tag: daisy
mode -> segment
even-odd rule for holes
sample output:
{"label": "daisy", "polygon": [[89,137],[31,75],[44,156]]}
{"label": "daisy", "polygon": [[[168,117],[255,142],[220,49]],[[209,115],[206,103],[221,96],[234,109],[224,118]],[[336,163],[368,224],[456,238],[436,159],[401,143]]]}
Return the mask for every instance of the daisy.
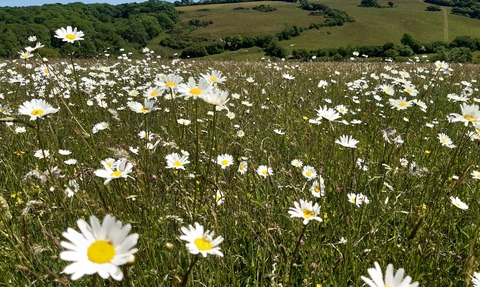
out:
{"label": "daisy", "polygon": [[341,117],[339,113],[334,109],[328,108],[325,106],[322,108],[321,106],[317,111],[317,121],[321,121],[321,119],[325,119],[329,121],[335,121]]}
{"label": "daisy", "polygon": [[183,81],[183,78],[180,76],[174,74],[170,74],[165,77],[164,81],[159,81],[155,83],[160,87],[160,88],[168,90],[169,89],[173,91],[177,89],[179,84]]}
{"label": "daisy", "polygon": [[208,103],[216,106],[217,110],[218,112],[218,110],[229,109],[224,105],[229,101],[228,97],[229,93],[227,91],[217,90],[210,90],[209,92],[204,94],[202,98],[204,101]]}
{"label": "daisy", "polygon": [[361,275],[361,279],[365,282],[371,287],[383,287],[387,286],[392,287],[416,287],[420,284],[418,282],[410,283],[412,279],[410,276],[403,278],[404,274],[404,270],[405,269],[401,268],[394,274],[393,264],[388,264],[385,274],[385,280],[384,280],[382,271],[379,264],[376,262],[374,262],[375,268],[369,268],[368,272],[371,278],[372,279],[362,276]]}
{"label": "daisy", "polygon": [[177,123],[179,123],[179,124],[187,126],[191,124],[191,121],[187,119],[177,119]]}
{"label": "daisy", "polygon": [[70,155],[72,152],[69,150],[63,150],[61,149],[57,152],[61,155]]}
{"label": "daisy", "polygon": [[237,133],[237,137],[241,137],[240,138],[245,136],[245,134],[243,130],[238,130],[240,131],[237,131],[236,135]]}
{"label": "daisy", "polygon": [[200,78],[198,85],[192,77],[190,77],[188,81],[188,83],[180,84],[178,87],[178,92],[180,95],[185,97],[185,99],[190,99],[188,98],[193,97],[195,99],[199,98],[203,98],[206,93],[210,92],[211,88],[211,87],[210,83],[206,80],[202,78],[201,80]]}
{"label": "daisy", "polygon": [[90,225],[82,219],[77,220],[77,224],[81,233],[69,227],[62,235],[69,241],[62,241],[61,246],[68,250],[59,253],[62,260],[74,262],[64,268],[63,273],[72,275],[71,279],[76,280],[85,275],[91,275],[98,273],[103,279],[107,279],[111,276],[115,280],[119,281],[123,279],[123,273],[119,266],[126,264],[128,262],[128,258],[138,251],[138,248],[133,248],[137,243],[139,235],[135,233],[128,235],[131,229],[130,223],[124,226],[111,215],[106,215],[102,223],[94,216],[90,216]]}
{"label": "daisy", "polygon": [[217,158],[217,163],[222,167],[220,168],[224,169],[229,166],[233,164],[233,158],[232,156],[227,154],[222,154],[224,155],[219,155]]}
{"label": "daisy", "polygon": [[122,158],[117,161],[110,167],[108,164],[104,164],[104,169],[99,169],[94,172],[95,175],[99,177],[105,178],[104,185],[107,185],[112,179],[123,178],[132,177],[128,175],[128,174],[132,172],[133,166],[131,163],[127,162],[126,158]]}
{"label": "daisy", "polygon": [[451,196],[450,199],[453,205],[454,205],[459,208],[463,210],[467,210],[468,209],[468,205],[467,205],[463,202],[457,197],[455,197]]}
{"label": "daisy", "polygon": [[344,115],[348,112],[348,109],[343,105],[339,105],[334,108],[341,114]]}
{"label": "daisy", "polygon": [[38,118],[42,118],[47,115],[49,114],[58,112],[59,109],[54,108],[48,103],[44,100],[42,99],[33,99],[30,101],[24,102],[19,108],[18,112],[20,113],[18,114],[26,115],[30,116],[30,120],[32,121],[37,119]]}
{"label": "daisy", "polygon": [[209,254],[216,255],[223,258],[223,254],[218,246],[224,239],[220,236],[214,239],[214,231],[208,231],[204,232],[204,227],[196,222],[194,223],[195,227],[189,224],[188,230],[186,227],[182,227],[181,230],[184,235],[180,236],[180,239],[187,241],[186,246],[189,250],[190,253],[195,255],[201,253],[205,258]]}
{"label": "daisy", "polygon": [[109,124],[106,122],[101,122],[99,123],[94,125],[94,127],[92,129],[92,133],[94,133],[94,134],[101,130],[104,130],[109,128]]}
{"label": "daisy", "polygon": [[144,104],[142,104],[138,102],[134,102],[132,101],[127,103],[128,107],[133,111],[137,113],[141,113],[144,114],[149,113],[155,109],[154,105],[156,101],[155,99],[151,100],[145,99],[144,102]]}
{"label": "daisy", "polygon": [[215,196],[215,200],[217,204],[217,205],[221,205],[224,201],[224,197],[223,193],[219,190],[218,189]]}
{"label": "daisy", "polygon": [[282,77],[288,80],[292,80],[296,78],[295,77],[287,73],[283,73],[285,74],[282,74]]}
{"label": "daisy", "polygon": [[37,158],[41,159],[48,158],[50,157],[50,153],[49,150],[37,150],[34,155]]}
{"label": "daisy", "polygon": [[269,167],[265,165],[262,165],[257,168],[257,174],[265,178],[268,176],[273,174],[273,170]]}
{"label": "daisy", "polygon": [[14,131],[15,131],[16,134],[24,133],[26,132],[26,128],[22,126],[17,126],[19,127],[16,127]]}
{"label": "daisy", "polygon": [[382,85],[378,86],[378,88],[381,92],[382,91],[388,95],[392,96],[393,94],[394,96],[395,91],[392,86],[386,85]]}
{"label": "daisy", "polygon": [[334,142],[348,148],[357,148],[356,146],[359,142],[359,141],[350,136],[344,135],[343,134],[340,138],[340,140],[337,140]]}
{"label": "daisy", "polygon": [[315,180],[313,183],[311,188],[310,189],[311,192],[314,197],[318,197],[317,198],[325,195],[325,186],[323,178],[320,176],[319,175],[319,180]]}
{"label": "daisy", "polygon": [[201,77],[213,84],[218,83],[223,83],[226,79],[226,77],[224,77],[221,71],[216,70],[212,70],[210,73],[202,74],[202,73],[199,75],[203,76]]}
{"label": "daisy", "polygon": [[55,33],[55,37],[67,42],[73,43],[76,41],[85,40],[83,39],[84,33],[81,31],[77,31],[77,30],[76,26],[72,31],[72,26],[68,26],[66,29],[62,27],[62,28],[56,30]]}
{"label": "daisy", "polygon": [[111,158],[107,158],[107,159],[101,161],[102,166],[107,167],[113,169],[116,167],[114,166],[118,163],[114,160],[116,159]]}
{"label": "daisy", "polygon": [[308,224],[310,220],[316,220],[320,222],[324,221],[319,217],[317,215],[319,214],[320,210],[320,206],[316,203],[312,206],[312,202],[308,202],[301,199],[300,200],[298,204],[298,202],[294,202],[295,207],[291,207],[288,212],[292,218],[295,217],[299,217],[304,219],[303,222],[304,225]]}
{"label": "daisy", "polygon": [[63,162],[68,165],[73,165],[77,164],[77,160],[75,159],[69,159]]}
{"label": "daisy", "polygon": [[473,170],[471,174],[474,180],[475,179],[480,180],[480,171]]}
{"label": "daisy", "polygon": [[303,162],[301,160],[295,159],[291,161],[291,164],[296,167],[298,167],[298,168],[303,166]]}
{"label": "daisy", "polygon": [[185,165],[189,163],[188,158],[188,156],[181,156],[177,153],[173,153],[166,156],[167,166],[165,167],[169,169],[172,168],[177,169],[181,169],[185,170],[184,164]]}
{"label": "daisy", "polygon": [[141,138],[146,140],[151,141],[154,139],[155,134],[150,132],[144,131],[140,131],[138,135]]}
{"label": "daisy", "polygon": [[479,106],[474,104],[475,105],[469,105],[465,103],[464,102],[461,106],[461,110],[462,114],[455,113],[449,114],[449,119],[450,117],[452,122],[462,122],[467,126],[470,122],[473,124],[477,123],[480,117],[480,113]]}
{"label": "daisy", "polygon": [[162,90],[155,87],[149,87],[144,93],[144,97],[148,100],[150,100],[158,98],[162,94]]}
{"label": "daisy", "polygon": [[32,55],[29,51],[21,51],[17,53],[20,54],[20,58],[22,59],[26,59],[25,60],[30,58],[33,57],[33,53]]}
{"label": "daisy", "polygon": [[398,110],[404,110],[412,106],[413,104],[413,102],[411,101],[407,101],[405,98],[401,97],[397,98],[399,99],[389,99],[389,102],[392,107],[392,109],[395,108]]}
{"label": "daisy", "polygon": [[352,193],[348,193],[350,194],[347,194],[348,200],[350,203],[358,205],[357,206],[357,207],[361,207],[359,206],[363,203],[361,198],[359,198],[356,194]]}
{"label": "daisy", "polygon": [[453,144],[450,138],[446,134],[442,133],[438,134],[438,139],[439,139],[441,144],[443,145],[441,146],[451,146]]}
{"label": "daisy", "polygon": [[302,171],[302,175],[309,180],[310,180],[314,179],[317,175],[317,173],[314,167],[310,166],[304,166]]}
{"label": "daisy", "polygon": [[238,168],[238,172],[243,175],[244,174],[246,173],[248,167],[248,163],[246,161],[242,161],[242,163],[241,161]]}

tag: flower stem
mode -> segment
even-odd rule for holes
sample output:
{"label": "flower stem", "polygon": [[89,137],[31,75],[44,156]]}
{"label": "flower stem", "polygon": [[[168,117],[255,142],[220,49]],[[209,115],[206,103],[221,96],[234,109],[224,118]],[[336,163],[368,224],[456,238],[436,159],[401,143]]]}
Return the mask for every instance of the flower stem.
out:
{"label": "flower stem", "polygon": [[301,242],[308,225],[309,224],[305,224],[297,241],[296,244],[294,251],[291,257],[289,268],[289,274],[288,279],[286,283],[286,286],[293,286],[292,283],[293,265],[297,253]]}
{"label": "flower stem", "polygon": [[98,275],[96,272],[94,275],[93,273],[91,284],[92,287],[96,287],[97,283]]}
{"label": "flower stem", "polygon": [[194,259],[191,263],[187,271],[184,275],[182,279],[182,281],[180,287],[182,287],[186,286],[189,275],[191,272],[195,264],[198,260],[199,258],[199,254],[197,254]]}

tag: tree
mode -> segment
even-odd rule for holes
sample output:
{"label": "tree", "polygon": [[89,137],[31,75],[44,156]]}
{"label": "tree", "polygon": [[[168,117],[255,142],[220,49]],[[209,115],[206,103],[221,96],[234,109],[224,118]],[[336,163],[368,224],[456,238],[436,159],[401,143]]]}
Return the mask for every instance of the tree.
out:
{"label": "tree", "polygon": [[390,2],[392,1],[388,2],[388,6],[392,8],[394,6],[394,2]]}
{"label": "tree", "polygon": [[380,7],[380,6],[377,1],[378,0],[362,0],[360,6],[365,7]]}
{"label": "tree", "polygon": [[421,53],[422,51],[422,46],[420,42],[414,39],[412,35],[408,33],[406,33],[402,36],[401,43],[404,45],[408,46],[412,49],[414,53]]}

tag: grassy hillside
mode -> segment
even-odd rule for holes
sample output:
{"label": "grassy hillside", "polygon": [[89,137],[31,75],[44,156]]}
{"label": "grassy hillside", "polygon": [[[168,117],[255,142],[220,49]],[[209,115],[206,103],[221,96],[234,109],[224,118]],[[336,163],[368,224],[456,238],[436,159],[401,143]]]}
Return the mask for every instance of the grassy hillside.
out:
{"label": "grassy hillside", "polygon": [[[400,0],[394,1],[396,8],[368,8],[358,7],[359,0],[323,0],[319,2],[344,11],[355,18],[356,23],[348,23],[341,27],[332,27],[304,31],[301,36],[280,43],[289,49],[298,48],[313,49],[344,46],[351,44],[365,45],[374,44],[383,44],[390,41],[398,45],[403,34],[407,32],[411,34],[418,40],[422,42],[453,40],[456,36],[465,35],[480,37],[480,30],[475,28],[480,24],[478,20],[450,14],[450,8],[441,8],[445,11],[433,12],[424,11],[429,4],[416,0]],[[308,11],[301,10],[296,3],[268,1],[262,1],[261,4],[274,6],[278,10],[270,13],[263,13],[250,9],[261,3],[255,2],[180,7],[176,8],[184,13],[180,15],[181,22],[178,24],[186,28],[190,19],[197,18],[203,21],[213,21],[213,25],[195,30],[189,35],[216,39],[225,37],[229,35],[255,35],[280,32],[283,28],[284,23],[288,22],[306,28],[312,23],[317,23],[323,21],[323,17],[308,15]],[[380,0],[379,5],[387,5],[388,0]],[[247,10],[232,10],[236,7],[250,8]],[[445,25],[445,14],[448,21]]]}

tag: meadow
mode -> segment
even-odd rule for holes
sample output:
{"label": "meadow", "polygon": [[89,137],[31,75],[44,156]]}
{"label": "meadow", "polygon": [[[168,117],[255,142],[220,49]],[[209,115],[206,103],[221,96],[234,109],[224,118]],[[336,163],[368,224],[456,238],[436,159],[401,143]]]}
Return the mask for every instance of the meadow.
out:
{"label": "meadow", "polygon": [[[1,205],[0,284],[9,286],[366,286],[361,276],[369,277],[376,261],[384,272],[390,264],[424,286],[480,286],[478,270],[480,154],[479,65],[456,65],[413,58],[407,63],[367,63],[358,58],[342,63],[247,61],[243,62],[178,60],[163,60],[145,49],[145,59],[131,60],[127,54],[117,59],[102,57],[92,60],[65,59],[57,60],[34,56],[0,62],[1,146]],[[195,222],[214,233],[202,232]],[[79,45],[67,43],[73,52]],[[104,222],[102,228],[92,215]],[[115,224],[109,214],[121,222]],[[400,283],[384,282],[392,287]]]}
{"label": "meadow", "polygon": [[[425,10],[430,4],[421,1],[407,0],[393,1],[396,8],[369,8],[359,7],[360,1],[356,0],[337,1],[333,0],[315,1],[346,12],[356,20],[354,23],[347,23],[342,26],[306,30],[299,36],[279,43],[290,50],[301,49],[314,50],[320,48],[329,48],[344,47],[348,45],[382,45],[389,42],[399,45],[404,33],[409,33],[417,40],[423,43],[437,41],[451,42],[457,36],[468,35],[475,38],[480,37],[477,20],[458,15],[450,14],[451,8],[442,6],[447,16],[447,31],[445,31],[444,11],[430,12]],[[266,34],[274,34],[283,30],[286,22],[307,29],[311,23],[323,22],[324,17],[308,16],[309,12],[298,8],[299,4],[295,3],[272,1],[262,1],[262,4],[274,6],[278,11],[266,13],[256,11],[251,8],[260,4],[256,2],[200,5],[177,7],[177,10],[182,12],[178,26],[188,31],[188,21],[195,18],[205,21],[213,21],[212,25],[194,30],[189,34],[193,37],[204,37],[208,39],[218,39],[233,35],[250,36]],[[158,37],[151,41],[150,47],[154,47],[167,34],[163,33]],[[387,0],[380,0],[378,4],[387,6]],[[232,10],[240,7],[246,8],[249,10]]]}

